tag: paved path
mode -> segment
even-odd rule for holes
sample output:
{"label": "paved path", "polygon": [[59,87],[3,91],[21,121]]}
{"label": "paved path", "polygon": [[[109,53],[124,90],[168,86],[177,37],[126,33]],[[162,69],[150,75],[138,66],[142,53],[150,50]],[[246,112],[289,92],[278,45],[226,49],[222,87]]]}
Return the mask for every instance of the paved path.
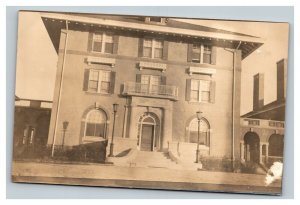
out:
{"label": "paved path", "polygon": [[99,164],[78,165],[70,164],[51,164],[27,162],[13,162],[13,180],[17,182],[26,182],[30,181],[38,183],[52,183],[56,184],[63,183],[75,185],[107,186],[126,187],[149,188],[162,188],[171,189],[194,190],[215,190],[241,192],[255,192],[272,193],[277,194],[281,192],[281,184],[279,183],[272,184],[271,186],[266,187],[264,183],[265,177],[264,175],[219,172],[197,171],[190,171],[174,170],[162,168],[125,167]]}

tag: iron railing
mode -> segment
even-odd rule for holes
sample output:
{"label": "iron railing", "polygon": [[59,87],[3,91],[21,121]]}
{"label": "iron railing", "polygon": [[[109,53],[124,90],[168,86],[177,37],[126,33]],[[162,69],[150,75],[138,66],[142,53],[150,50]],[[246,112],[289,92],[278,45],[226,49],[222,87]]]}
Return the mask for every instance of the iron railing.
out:
{"label": "iron railing", "polygon": [[123,94],[126,95],[137,95],[154,97],[169,98],[173,99],[177,99],[178,95],[178,87],[170,85],[157,85],[145,84],[133,82],[125,82],[124,85]]}

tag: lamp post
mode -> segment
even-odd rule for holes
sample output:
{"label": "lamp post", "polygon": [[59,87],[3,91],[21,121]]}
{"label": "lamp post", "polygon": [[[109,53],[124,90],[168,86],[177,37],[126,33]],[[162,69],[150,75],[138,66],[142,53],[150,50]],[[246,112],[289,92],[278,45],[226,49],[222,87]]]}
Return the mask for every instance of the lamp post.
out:
{"label": "lamp post", "polygon": [[69,123],[68,121],[64,121],[63,124],[63,138],[62,147],[64,147],[65,140],[65,136]]}
{"label": "lamp post", "polygon": [[200,122],[202,117],[202,113],[203,112],[200,111],[196,112],[196,113],[198,121],[198,134],[197,143],[196,158],[196,162],[194,163],[199,163],[199,150],[200,152],[199,148],[200,134]]}
{"label": "lamp post", "polygon": [[107,156],[112,157],[114,157],[113,151],[114,145],[113,143],[114,135],[115,121],[116,115],[118,108],[118,104],[116,103],[114,103],[113,106],[114,117],[113,122],[112,137],[110,145],[110,154]]}

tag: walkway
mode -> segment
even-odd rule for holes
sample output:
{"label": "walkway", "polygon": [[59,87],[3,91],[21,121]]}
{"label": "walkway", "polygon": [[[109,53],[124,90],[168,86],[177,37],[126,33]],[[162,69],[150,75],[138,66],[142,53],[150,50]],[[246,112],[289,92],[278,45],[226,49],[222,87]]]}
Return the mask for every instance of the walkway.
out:
{"label": "walkway", "polygon": [[279,182],[266,187],[264,183],[266,177],[262,175],[235,173],[199,171],[191,171],[173,170],[165,168],[126,167],[98,164],[79,165],[69,164],[54,164],[32,163],[13,162],[13,180],[17,182],[24,182],[47,183],[60,184],[60,183],[76,185],[104,186],[123,187],[148,188],[154,189],[159,188],[183,190],[199,190],[222,191],[227,191],[247,193],[254,193],[258,192],[265,193],[280,194],[281,190],[281,185]]}

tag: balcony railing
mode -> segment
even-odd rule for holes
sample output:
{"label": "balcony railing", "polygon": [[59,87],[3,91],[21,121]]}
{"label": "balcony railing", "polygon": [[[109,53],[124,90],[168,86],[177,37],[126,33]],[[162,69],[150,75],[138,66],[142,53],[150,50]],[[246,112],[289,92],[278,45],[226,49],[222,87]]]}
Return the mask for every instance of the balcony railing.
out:
{"label": "balcony railing", "polygon": [[264,128],[268,128],[272,129],[273,128],[280,129],[284,129],[285,125],[286,124],[282,121],[267,120],[263,119],[259,119],[245,118],[241,118],[241,125],[244,127],[255,127]]}
{"label": "balcony railing", "polygon": [[131,95],[144,96],[162,98],[166,98],[174,100],[177,100],[178,94],[178,87],[170,85],[157,85],[145,84],[133,82],[127,82],[125,83],[124,84],[123,95]]}

